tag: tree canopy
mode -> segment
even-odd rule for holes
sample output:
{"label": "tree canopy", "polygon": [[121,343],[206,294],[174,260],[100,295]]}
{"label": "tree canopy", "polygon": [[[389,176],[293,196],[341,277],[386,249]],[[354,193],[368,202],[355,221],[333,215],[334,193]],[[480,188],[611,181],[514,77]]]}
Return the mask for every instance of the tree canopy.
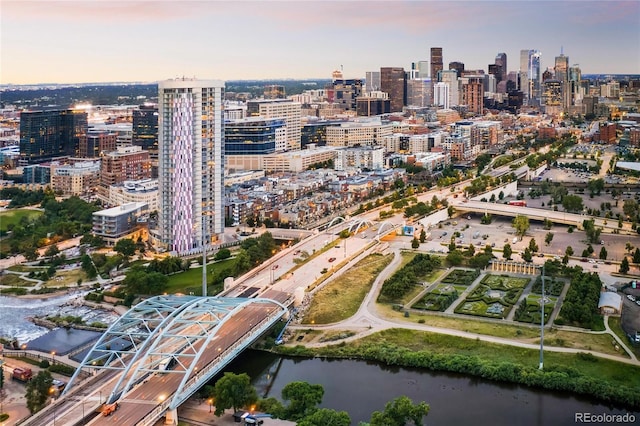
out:
{"label": "tree canopy", "polygon": [[414,404],[411,399],[405,396],[401,396],[387,403],[383,411],[375,411],[371,416],[370,426],[404,426],[408,424],[412,424],[418,426],[423,424],[423,418],[428,414],[430,407],[424,402]]}
{"label": "tree canopy", "polygon": [[227,372],[215,383],[215,415],[218,416],[222,415],[226,409],[232,408],[234,412],[255,403],[258,399],[256,389],[250,384],[250,378],[246,373],[238,374]]}

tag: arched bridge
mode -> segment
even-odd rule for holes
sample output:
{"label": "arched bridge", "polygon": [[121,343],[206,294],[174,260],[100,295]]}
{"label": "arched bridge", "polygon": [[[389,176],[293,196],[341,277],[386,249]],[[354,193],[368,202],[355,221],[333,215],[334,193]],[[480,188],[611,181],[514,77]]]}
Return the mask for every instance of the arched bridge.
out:
{"label": "arched bridge", "polygon": [[146,300],[133,307],[107,330],[88,353],[67,386],[63,395],[72,390],[77,375],[83,368],[117,370],[116,383],[104,388],[107,403],[119,402],[118,416],[98,417],[88,424],[152,425],[165,414],[169,423],[177,424],[176,408],[206,383],[241,352],[266,332],[287,313],[291,299],[289,294],[272,290],[266,293],[264,298],[252,299],[184,296],[157,296]]}

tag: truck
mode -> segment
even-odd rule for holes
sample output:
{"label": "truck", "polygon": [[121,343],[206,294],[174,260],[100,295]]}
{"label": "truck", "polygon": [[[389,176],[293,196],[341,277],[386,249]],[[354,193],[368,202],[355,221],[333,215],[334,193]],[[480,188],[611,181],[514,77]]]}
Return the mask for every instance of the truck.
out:
{"label": "truck", "polygon": [[33,375],[33,371],[29,368],[15,367],[12,374],[12,379],[15,380],[23,382],[27,382],[32,379]]}
{"label": "truck", "polygon": [[526,201],[522,200],[512,200],[514,201],[509,201],[509,203],[507,204],[514,206],[519,206],[526,207],[527,205]]}
{"label": "truck", "polygon": [[106,417],[110,415],[114,412],[119,409],[119,405],[118,401],[110,404],[104,404],[101,411],[102,412],[102,416]]}

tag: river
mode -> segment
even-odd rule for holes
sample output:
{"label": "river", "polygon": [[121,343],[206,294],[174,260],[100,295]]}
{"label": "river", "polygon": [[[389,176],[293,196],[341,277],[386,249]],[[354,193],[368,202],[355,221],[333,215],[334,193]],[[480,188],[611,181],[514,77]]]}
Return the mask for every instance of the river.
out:
{"label": "river", "polygon": [[[325,391],[322,407],[346,411],[350,414],[353,425],[369,420],[373,411],[382,410],[387,402],[401,395],[409,396],[414,402],[425,401],[431,406],[426,424],[433,425],[517,425],[523,426],[576,425],[575,413],[612,414],[626,414],[626,410],[604,405],[590,399],[554,392],[532,389],[517,385],[504,384],[453,374],[384,366],[377,363],[352,360],[336,360],[288,358],[257,351],[247,351],[230,365],[228,371],[248,372],[261,397],[273,396],[280,399],[282,387],[293,381],[305,381],[323,386]],[[635,425],[640,421],[640,412],[635,412]]]}

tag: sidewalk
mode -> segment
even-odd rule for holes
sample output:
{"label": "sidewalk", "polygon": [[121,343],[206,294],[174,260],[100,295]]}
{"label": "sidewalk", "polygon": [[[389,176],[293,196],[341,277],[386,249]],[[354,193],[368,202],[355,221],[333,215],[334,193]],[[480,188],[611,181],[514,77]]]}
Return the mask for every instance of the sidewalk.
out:
{"label": "sidewalk", "polygon": [[[215,407],[210,407],[206,400],[202,402],[192,398],[187,401],[178,408],[178,418],[181,423],[197,426],[205,425],[226,426],[240,426],[244,423],[235,423],[232,410],[227,410],[222,416],[218,417],[213,414]],[[263,426],[295,426],[295,422],[277,419],[263,418]],[[164,423],[157,423],[158,426]],[[211,413],[209,412],[211,408]]]}

